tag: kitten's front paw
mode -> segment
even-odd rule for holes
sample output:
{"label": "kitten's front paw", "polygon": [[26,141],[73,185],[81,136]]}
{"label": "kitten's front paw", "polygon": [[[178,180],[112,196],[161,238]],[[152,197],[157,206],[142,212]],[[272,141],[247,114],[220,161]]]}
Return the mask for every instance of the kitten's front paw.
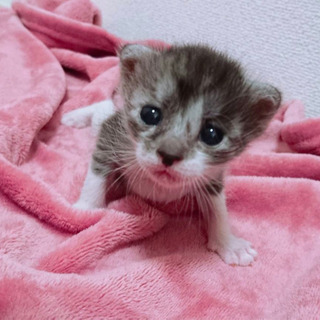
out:
{"label": "kitten's front paw", "polygon": [[96,208],[94,207],[90,204],[84,201],[79,200],[73,204],[72,207],[77,209],[80,210],[85,210],[83,211],[92,210]]}
{"label": "kitten's front paw", "polygon": [[83,128],[89,125],[90,125],[90,119],[87,117],[82,115],[81,109],[77,110],[74,110],[63,115],[61,121],[61,123],[67,126],[78,128]]}
{"label": "kitten's front paw", "polygon": [[208,243],[208,247],[209,249],[217,252],[224,262],[230,265],[235,265],[246,266],[251,265],[257,256],[257,252],[253,249],[251,243],[241,238],[236,237],[232,236],[222,245],[218,245]]}

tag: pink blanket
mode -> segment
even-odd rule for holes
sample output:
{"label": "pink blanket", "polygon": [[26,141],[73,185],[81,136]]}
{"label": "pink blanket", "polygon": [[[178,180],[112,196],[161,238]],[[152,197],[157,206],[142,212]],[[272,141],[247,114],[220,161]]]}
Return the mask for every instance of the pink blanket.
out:
{"label": "pink blanket", "polygon": [[[13,10],[0,9],[0,319],[317,319],[320,313],[320,119],[304,119],[302,104],[296,101],[286,103],[274,119],[265,135],[232,164],[226,187],[232,224],[237,233],[251,241],[259,253],[258,260],[250,267],[231,267],[223,263],[217,255],[206,251],[205,234],[196,215],[174,215],[174,206],[166,208],[151,208],[140,199],[129,197],[111,203],[107,209],[88,212],[78,212],[70,206],[79,194],[93,144],[90,128],[76,129],[60,125],[60,114],[112,96],[118,81],[118,60],[115,56],[116,50],[124,41],[108,33],[99,26],[101,19],[99,11],[87,0],[30,0],[13,4]],[[150,41],[149,45],[162,46],[162,42]]]}

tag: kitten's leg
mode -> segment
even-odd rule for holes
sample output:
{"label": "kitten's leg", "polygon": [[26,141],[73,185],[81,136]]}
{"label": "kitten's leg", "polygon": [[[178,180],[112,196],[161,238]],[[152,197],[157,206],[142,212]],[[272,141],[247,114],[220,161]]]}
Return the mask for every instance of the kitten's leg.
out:
{"label": "kitten's leg", "polygon": [[105,120],[115,113],[115,108],[112,100],[104,100],[99,102],[98,102],[86,107],[77,109],[67,113],[63,115],[62,120],[61,118],[61,123],[67,126],[70,126],[78,128],[83,128],[92,125],[93,134],[97,134],[102,123]]}
{"label": "kitten's leg", "polygon": [[69,126],[77,128],[83,128],[88,126],[91,124],[91,120],[93,116],[95,109],[94,105],[91,105],[86,107],[73,110],[73,111],[66,113],[62,116],[61,123],[67,126]]}
{"label": "kitten's leg", "polygon": [[97,208],[105,207],[106,185],[106,179],[103,175],[99,175],[93,171],[91,163],[88,170],[81,192],[79,199],[77,201],[73,206],[79,209],[86,210]]}
{"label": "kitten's leg", "polygon": [[232,234],[228,219],[228,215],[224,193],[222,192],[218,195],[214,195],[211,199],[214,211],[208,218],[208,248],[211,250],[216,251],[227,264],[241,265],[243,266],[250,265],[254,260],[258,253],[251,247],[251,243]]}
{"label": "kitten's leg", "polygon": [[112,100],[107,100],[106,101],[102,101],[102,102],[97,104],[97,106],[93,115],[91,124],[93,133],[96,135],[98,134],[101,126],[104,121],[108,119],[113,115],[115,114],[116,110]]}

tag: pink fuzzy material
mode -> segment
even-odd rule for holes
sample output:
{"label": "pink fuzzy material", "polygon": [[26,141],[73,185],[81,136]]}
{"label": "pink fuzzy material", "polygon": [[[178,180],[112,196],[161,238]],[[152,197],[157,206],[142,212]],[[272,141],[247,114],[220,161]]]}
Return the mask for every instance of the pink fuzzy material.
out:
{"label": "pink fuzzy material", "polygon": [[[59,124],[61,113],[111,97],[119,79],[118,60],[114,55],[118,47],[125,42],[99,27],[101,20],[99,11],[87,0],[30,0],[13,4],[13,11],[0,9],[0,319],[315,319],[319,317],[320,299],[320,156],[320,119],[304,119],[302,104],[296,101],[285,104],[269,126],[268,131],[232,164],[226,186],[231,221],[236,233],[251,241],[259,253],[258,260],[250,267],[232,267],[224,264],[218,256],[206,250],[206,237],[197,219],[187,215],[169,215],[176,207],[150,208],[142,199],[127,197],[111,203],[107,209],[88,212],[78,212],[70,206],[79,195],[93,143],[89,128],[75,129]],[[146,41],[149,45],[164,46],[160,41]]]}

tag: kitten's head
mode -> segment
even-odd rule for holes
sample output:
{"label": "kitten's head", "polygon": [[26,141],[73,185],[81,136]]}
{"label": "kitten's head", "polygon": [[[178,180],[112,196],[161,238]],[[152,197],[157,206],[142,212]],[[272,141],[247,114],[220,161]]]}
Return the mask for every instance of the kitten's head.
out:
{"label": "kitten's head", "polygon": [[175,46],[161,51],[138,45],[127,45],[120,51],[121,71],[121,90],[124,100],[127,125],[136,147],[136,156],[139,163],[151,177],[158,182],[169,186],[184,180],[197,179],[201,180],[217,177],[223,166],[242,151],[248,143],[262,133],[280,105],[281,97],[279,91],[269,85],[252,82],[245,75],[239,63],[205,46]]}

